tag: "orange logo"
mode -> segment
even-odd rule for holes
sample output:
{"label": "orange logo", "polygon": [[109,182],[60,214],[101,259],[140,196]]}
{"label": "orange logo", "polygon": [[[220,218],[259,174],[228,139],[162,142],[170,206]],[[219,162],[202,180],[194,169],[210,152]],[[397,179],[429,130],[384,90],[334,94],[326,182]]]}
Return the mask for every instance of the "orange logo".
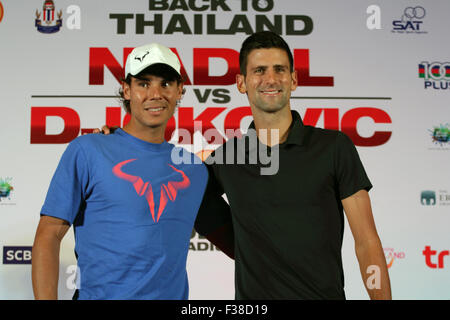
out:
{"label": "orange logo", "polygon": [[144,196],[148,202],[151,214],[154,222],[158,222],[161,215],[167,203],[168,198],[171,202],[175,202],[178,190],[187,188],[190,184],[190,181],[183,171],[177,169],[173,166],[169,164],[170,167],[175,171],[181,174],[182,178],[182,181],[168,181],[167,184],[161,184],[161,195],[156,220],[155,219],[155,208],[154,197],[151,182],[146,182],[144,183],[141,177],[128,174],[122,171],[122,167],[127,164],[138,159],[130,159],[122,162],[113,167],[113,173],[118,177],[132,183],[135,190],[139,196]]}
{"label": "orange logo", "polygon": [[384,250],[387,266],[389,268],[391,268],[394,262],[394,260],[399,259],[404,259],[405,257],[405,253],[403,252],[395,252],[393,248],[384,248]]}

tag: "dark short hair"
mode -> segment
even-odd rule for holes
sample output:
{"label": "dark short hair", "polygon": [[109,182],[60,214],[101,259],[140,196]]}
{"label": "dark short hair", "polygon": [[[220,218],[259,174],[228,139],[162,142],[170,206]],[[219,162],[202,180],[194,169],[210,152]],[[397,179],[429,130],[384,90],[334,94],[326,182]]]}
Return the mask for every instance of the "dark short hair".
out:
{"label": "dark short hair", "polygon": [[240,69],[240,73],[245,76],[246,75],[247,61],[248,56],[252,50],[257,49],[263,49],[278,48],[286,52],[288,56],[290,67],[290,71],[293,72],[293,57],[290,49],[288,45],[281,36],[273,32],[269,31],[262,31],[253,34],[246,39],[243,43],[240,52],[239,59]]}
{"label": "dark short hair", "polygon": [[[146,75],[152,75],[160,77],[169,82],[175,81],[179,84],[184,82],[182,78],[172,67],[162,63],[157,63],[159,64],[154,64],[148,67],[135,76],[129,75],[124,79],[121,80],[131,86],[131,78],[135,78],[138,79]],[[120,101],[123,107],[127,113],[131,113],[130,105],[130,101],[124,98],[123,88],[119,88]]]}

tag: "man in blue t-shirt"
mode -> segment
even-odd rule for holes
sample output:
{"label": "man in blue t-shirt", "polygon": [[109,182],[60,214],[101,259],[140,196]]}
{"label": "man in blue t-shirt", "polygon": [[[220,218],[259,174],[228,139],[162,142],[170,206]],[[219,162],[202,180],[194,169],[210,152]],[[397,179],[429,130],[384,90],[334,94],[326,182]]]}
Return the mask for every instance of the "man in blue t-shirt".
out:
{"label": "man in blue t-shirt", "polygon": [[[180,63],[176,55],[167,47],[155,43],[133,49],[127,59],[121,93],[125,109],[131,116],[129,123],[111,135],[89,135],[78,137],[69,144],[61,159],[51,182],[42,210],[33,248],[32,267],[33,288],[36,299],[57,299],[60,242],[72,224],[75,234],[75,249],[79,270],[79,287],[75,296],[80,299],[188,299],[188,282],[186,268],[186,261],[193,224],[207,183],[208,173],[200,159],[181,148],[177,148],[164,139],[165,128],[183,94],[183,85],[180,73]],[[172,155],[185,161],[179,164]]]}

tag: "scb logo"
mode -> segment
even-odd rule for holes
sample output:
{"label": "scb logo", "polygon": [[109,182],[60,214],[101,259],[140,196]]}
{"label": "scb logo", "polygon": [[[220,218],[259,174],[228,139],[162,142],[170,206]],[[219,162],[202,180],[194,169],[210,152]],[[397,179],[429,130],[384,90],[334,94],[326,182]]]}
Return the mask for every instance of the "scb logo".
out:
{"label": "scb logo", "polygon": [[31,264],[32,256],[32,247],[30,246],[4,246],[3,251],[3,264]]}

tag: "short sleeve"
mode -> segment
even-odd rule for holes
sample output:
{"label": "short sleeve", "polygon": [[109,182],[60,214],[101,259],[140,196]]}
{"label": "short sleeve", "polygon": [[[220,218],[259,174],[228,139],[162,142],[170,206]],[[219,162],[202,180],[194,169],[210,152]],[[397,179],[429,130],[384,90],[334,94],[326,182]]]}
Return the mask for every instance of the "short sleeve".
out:
{"label": "short sleeve", "polygon": [[368,191],[373,187],[367,175],[359,156],[355,146],[349,137],[340,131],[336,139],[335,152],[335,171],[339,192],[339,196],[341,200],[350,196],[363,189]]}
{"label": "short sleeve", "polygon": [[204,195],[195,223],[195,230],[200,234],[204,236],[231,222],[231,212],[228,203],[224,200],[222,196],[224,192],[217,178],[217,173],[213,166],[205,163],[208,169],[209,177],[207,186]]}
{"label": "short sleeve", "polygon": [[89,176],[86,158],[80,145],[77,140],[73,140],[68,146],[62,156],[50,184],[44,204],[41,210],[41,215],[51,216],[65,220],[72,224],[79,212],[85,204],[85,192],[87,185]]}

